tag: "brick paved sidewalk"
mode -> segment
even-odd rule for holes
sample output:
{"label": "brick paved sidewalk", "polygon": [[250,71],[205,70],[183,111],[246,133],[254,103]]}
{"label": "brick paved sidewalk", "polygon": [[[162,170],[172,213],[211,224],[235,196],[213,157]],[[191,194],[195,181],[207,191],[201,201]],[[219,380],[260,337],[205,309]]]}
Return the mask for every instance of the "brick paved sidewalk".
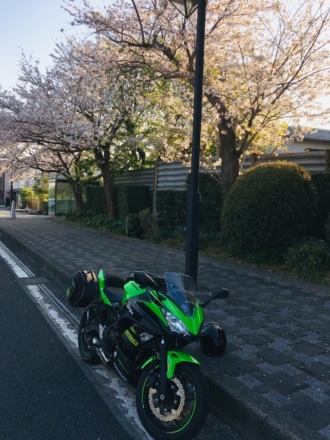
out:
{"label": "brick paved sidewalk", "polygon": [[[330,439],[330,356],[329,352],[330,332],[330,288],[302,282],[244,266],[200,256],[198,279],[200,297],[205,298],[208,292],[223,287],[229,288],[231,294],[227,300],[215,302],[206,311],[206,321],[214,320],[223,324],[228,336],[228,349],[222,358],[209,358],[200,354],[196,343],[192,350],[200,359],[210,382],[213,401],[213,410],[227,422],[235,425],[248,439],[279,439],[320,440]],[[184,252],[167,247],[78,227],[48,218],[17,212],[16,219],[9,218],[9,212],[0,208],[0,240],[17,245],[47,269],[52,271],[65,285],[76,271],[84,268],[96,271],[103,268],[125,274],[133,270],[146,270],[156,273],[167,271],[184,272]]]}

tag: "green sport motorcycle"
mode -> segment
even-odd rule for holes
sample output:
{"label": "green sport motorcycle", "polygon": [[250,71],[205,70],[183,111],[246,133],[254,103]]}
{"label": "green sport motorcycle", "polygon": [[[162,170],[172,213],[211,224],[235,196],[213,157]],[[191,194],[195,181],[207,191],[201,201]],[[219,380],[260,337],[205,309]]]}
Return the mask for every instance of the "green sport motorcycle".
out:
{"label": "green sport motorcycle", "polygon": [[178,273],[166,272],[162,277],[142,272],[134,272],[125,279],[119,276],[107,273],[101,268],[97,278],[93,272],[81,271],[74,276],[67,291],[68,300],[73,307],[84,307],[79,327],[78,341],[79,351],[82,359],[89,364],[103,363],[114,368],[121,377],[136,388],[136,403],[139,416],[146,431],[156,439],[192,439],[202,427],[208,415],[208,388],[198,360],[188,353],[181,350],[192,341],[200,341],[202,351],[209,355],[222,355],[226,346],[226,333],[216,322],[203,325],[204,318],[203,307],[215,299],[228,297],[229,291],[225,289],[215,293],[202,304],[195,295],[195,283],[193,278]]}

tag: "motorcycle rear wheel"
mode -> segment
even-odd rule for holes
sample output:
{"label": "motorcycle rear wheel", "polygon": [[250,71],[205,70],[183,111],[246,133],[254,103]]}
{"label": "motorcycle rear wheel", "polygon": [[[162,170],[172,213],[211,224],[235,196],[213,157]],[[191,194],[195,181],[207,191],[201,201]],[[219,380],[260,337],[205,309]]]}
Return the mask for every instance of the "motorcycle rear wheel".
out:
{"label": "motorcycle rear wheel", "polygon": [[[91,365],[95,365],[101,363],[101,360],[96,351],[96,347],[93,347],[93,338],[98,336],[98,325],[96,321],[98,308],[96,304],[92,304],[84,310],[82,317],[80,321],[78,332],[78,347],[80,355],[83,361]],[[95,317],[95,318],[88,319],[88,316]]]}
{"label": "motorcycle rear wheel", "polygon": [[177,365],[174,377],[168,381],[168,397],[166,403],[162,403],[160,398],[159,381],[159,374],[160,368],[159,363],[155,362],[147,367],[142,373],[137,386],[136,399],[137,408],[140,419],[146,431],[158,440],[190,440],[200,431],[206,420],[208,413],[209,396],[205,377],[197,365],[189,363],[181,363]]}

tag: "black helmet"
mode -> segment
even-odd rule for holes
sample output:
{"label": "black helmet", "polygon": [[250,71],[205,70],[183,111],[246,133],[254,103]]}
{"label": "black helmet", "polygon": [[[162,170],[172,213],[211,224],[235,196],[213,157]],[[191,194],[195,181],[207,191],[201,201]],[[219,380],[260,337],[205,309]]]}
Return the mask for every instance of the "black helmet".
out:
{"label": "black helmet", "polygon": [[207,355],[212,356],[221,356],[224,352],[226,347],[227,341],[226,334],[221,326],[214,322],[210,322],[205,325],[202,329],[200,336],[200,344],[202,352]]}

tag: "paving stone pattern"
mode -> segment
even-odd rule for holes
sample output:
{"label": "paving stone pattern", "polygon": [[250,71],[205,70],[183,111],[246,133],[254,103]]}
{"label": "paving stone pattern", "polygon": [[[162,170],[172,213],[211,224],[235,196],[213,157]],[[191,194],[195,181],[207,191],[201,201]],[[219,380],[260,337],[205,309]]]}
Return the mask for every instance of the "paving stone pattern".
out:
{"label": "paving stone pattern", "polygon": [[[198,287],[200,299],[206,298],[210,292],[226,286],[231,292],[227,300],[215,302],[206,310],[206,321],[221,322],[228,335],[228,346],[225,355],[220,358],[211,358],[198,354],[206,373],[214,387],[216,406],[219,411],[233,420],[238,416],[248,438],[319,439],[330,439],[330,356],[329,352],[330,330],[330,289],[323,286],[310,284],[240,265],[203,257],[199,258]],[[110,234],[79,227],[49,218],[18,213],[15,219],[10,219],[8,211],[1,210],[0,215],[0,239],[6,239],[21,245],[44,265],[53,270],[64,283],[79,269],[91,269],[97,272],[100,268],[125,274],[133,270],[147,270],[154,273],[162,273],[166,271],[184,272],[184,252],[134,239],[117,237]],[[231,410],[229,403],[232,397],[233,401]],[[240,412],[239,407],[246,408]]]}

